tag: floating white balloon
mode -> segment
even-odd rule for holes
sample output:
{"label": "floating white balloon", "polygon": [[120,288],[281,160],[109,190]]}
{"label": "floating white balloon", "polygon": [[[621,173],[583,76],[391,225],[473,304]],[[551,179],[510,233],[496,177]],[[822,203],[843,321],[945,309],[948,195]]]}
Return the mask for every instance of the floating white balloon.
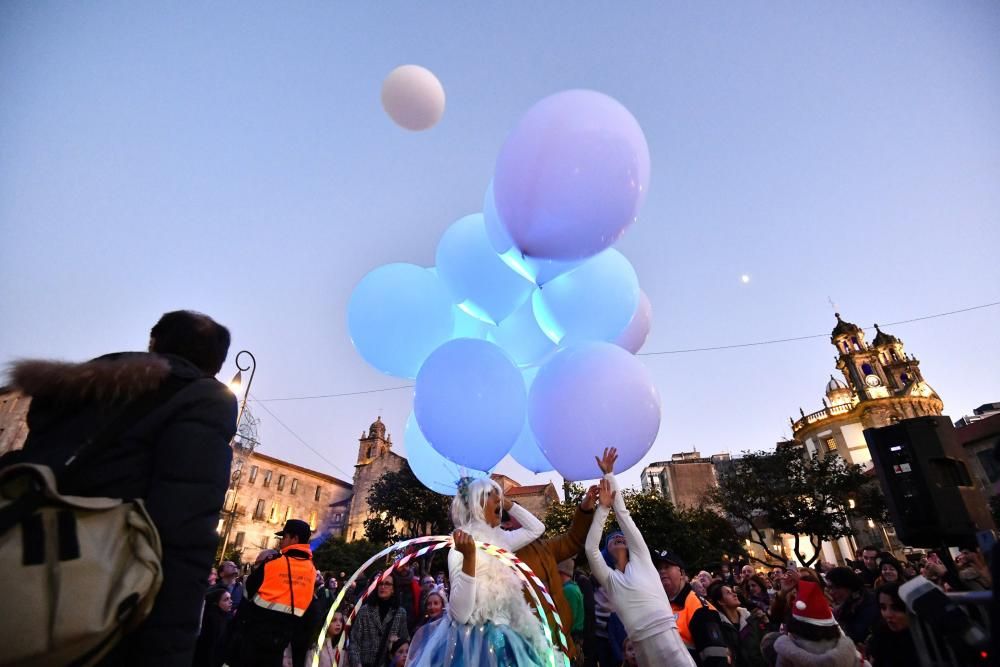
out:
{"label": "floating white balloon", "polygon": [[396,124],[411,131],[420,131],[428,129],[437,124],[443,115],[445,107],[445,92],[441,83],[433,73],[424,67],[413,65],[403,65],[390,72],[383,82],[381,97],[383,108]]}

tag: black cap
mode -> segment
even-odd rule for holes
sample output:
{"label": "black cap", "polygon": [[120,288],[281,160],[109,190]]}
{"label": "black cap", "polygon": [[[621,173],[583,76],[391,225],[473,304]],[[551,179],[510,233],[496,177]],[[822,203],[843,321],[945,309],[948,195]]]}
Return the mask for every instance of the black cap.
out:
{"label": "black cap", "polygon": [[312,530],[307,522],[297,519],[290,519],[285,524],[283,530],[276,532],[275,535],[281,537],[288,535],[292,535],[297,537],[303,542],[308,541],[312,533]]}
{"label": "black cap", "polygon": [[683,560],[675,553],[667,549],[651,550],[651,556],[655,566],[661,563],[665,563],[678,566],[682,570],[686,570],[686,566]]}

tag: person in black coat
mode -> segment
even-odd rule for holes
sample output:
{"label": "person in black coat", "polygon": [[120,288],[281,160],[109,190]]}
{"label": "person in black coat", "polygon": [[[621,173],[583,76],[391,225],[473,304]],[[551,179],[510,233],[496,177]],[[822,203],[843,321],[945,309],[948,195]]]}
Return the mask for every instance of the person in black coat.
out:
{"label": "person in black coat", "polygon": [[197,640],[192,667],[221,667],[224,662],[233,602],[231,594],[224,585],[210,588],[205,598],[205,605],[201,622],[201,630]]}
{"label": "person in black coat", "polygon": [[112,354],[83,363],[26,361],[15,364],[9,373],[12,386],[32,398],[27,418],[29,433],[23,448],[5,455],[0,465],[26,462],[47,464],[57,470],[82,444],[109,424],[132,402],[161,392],[167,397],[125,429],[117,441],[93,453],[84,471],[59,489],[62,494],[144,500],[162,543],[163,582],[149,617],[111,652],[102,665],[190,666],[192,660],[204,595],[218,540],[216,529],[229,481],[232,453],[229,444],[236,430],[237,405],[235,395],[213,377],[221,368],[229,348],[229,331],[205,315],[185,310],[165,314],[151,331],[150,351]]}

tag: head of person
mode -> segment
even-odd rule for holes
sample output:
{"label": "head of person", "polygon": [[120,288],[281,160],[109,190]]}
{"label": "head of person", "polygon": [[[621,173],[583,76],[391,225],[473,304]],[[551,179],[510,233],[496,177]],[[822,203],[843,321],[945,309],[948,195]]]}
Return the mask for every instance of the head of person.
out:
{"label": "head of person", "polygon": [[220,567],[219,578],[228,585],[233,583],[239,575],[239,567],[232,561],[224,561]]}
{"label": "head of person", "polygon": [[868,570],[873,572],[877,572],[879,568],[878,563],[879,549],[874,546],[866,546],[862,549],[861,556],[861,560],[864,567]]}
{"label": "head of person", "polygon": [[712,585],[713,581],[713,576],[708,572],[702,569],[696,576],[696,578],[707,591],[708,587]]}
{"label": "head of person", "polygon": [[634,645],[630,638],[626,637],[623,643],[622,648],[624,661],[624,665],[631,667],[637,665],[638,661]]}
{"label": "head of person", "polygon": [[373,603],[380,601],[385,601],[396,602],[396,590],[394,580],[392,576],[388,576],[379,581],[376,587],[375,595],[368,597],[367,601]]}
{"label": "head of person", "polygon": [[722,577],[727,577],[730,573],[730,568],[728,564],[724,563],[720,566],[720,573]]}
{"label": "head of person", "polygon": [[782,566],[775,566],[768,575],[773,587],[778,590],[786,577],[786,569]]}
{"label": "head of person", "polygon": [[435,582],[440,585],[444,583],[445,577],[444,572],[440,571],[435,575]]}
{"label": "head of person", "polygon": [[573,559],[567,559],[558,563],[557,567],[563,582],[565,583],[573,580],[574,570],[574,563]]}
{"label": "head of person", "polygon": [[232,597],[228,590],[220,585],[209,589],[205,597],[207,607],[215,607],[226,613],[230,612],[232,608]]}
{"label": "head of person", "polygon": [[326,583],[328,589],[334,591],[339,588],[339,584],[336,578],[332,576],[329,576]]}
{"label": "head of person", "polygon": [[217,569],[213,566],[210,570],[208,577],[208,583],[210,587],[215,586],[217,582],[219,577]]}
{"label": "head of person", "polygon": [[747,592],[753,597],[759,598],[767,596],[768,584],[760,575],[755,574],[746,579]]}
{"label": "head of person", "polygon": [[621,530],[610,531],[605,540],[605,545],[602,554],[606,563],[610,568],[624,570],[625,566],[628,562],[629,557],[627,540]]}
{"label": "head of person", "polygon": [[852,595],[860,593],[864,587],[864,582],[859,575],[849,568],[845,567],[838,567],[831,570],[826,576],[827,588],[834,603],[840,605],[849,599]]}
{"label": "head of person", "polygon": [[906,607],[899,594],[900,583],[889,583],[880,587],[877,592],[877,597],[881,615],[891,632],[900,632],[906,630],[909,626],[909,617]]}
{"label": "head of person", "polygon": [[491,527],[500,526],[503,503],[503,491],[499,484],[489,477],[474,479],[466,477],[459,482],[457,492],[452,503],[451,513],[454,526],[460,529],[470,527],[476,523],[484,522]]}
{"label": "head of person", "polygon": [[442,616],[447,605],[447,601],[442,587],[436,587],[427,595],[425,607],[426,614],[429,619],[434,620]]}
{"label": "head of person", "polygon": [[893,559],[886,558],[882,560],[880,568],[881,578],[885,584],[893,583],[901,584],[907,580],[899,563]]}
{"label": "head of person", "polygon": [[906,562],[902,567],[903,574],[907,580],[911,579],[917,576],[917,570],[912,563]]}
{"label": "head of person", "polygon": [[826,641],[838,639],[842,634],[841,628],[834,617],[828,602],[818,583],[802,579],[798,581],[795,591],[794,601],[790,606],[790,613],[787,617],[787,629],[789,634],[809,641]]}
{"label": "head of person", "polygon": [[738,597],[734,590],[728,585],[722,582],[713,582],[706,590],[708,600],[713,603],[716,607],[732,612],[740,607],[740,602]]}
{"label": "head of person", "polygon": [[309,524],[304,521],[296,519],[289,519],[282,530],[274,534],[280,538],[279,549],[282,549],[299,544],[307,544],[312,532]]}
{"label": "head of person", "polygon": [[743,566],[741,570],[741,574],[744,579],[748,579],[753,577],[757,574],[754,569],[751,565],[748,564]]}
{"label": "head of person", "polygon": [[429,575],[424,575],[421,579],[421,589],[423,593],[428,593],[435,587],[436,583],[433,577]]}
{"label": "head of person", "polygon": [[228,329],[202,313],[186,310],[168,312],[163,315],[150,331],[149,351],[159,354],[170,354],[187,360],[207,375],[214,376],[220,371],[228,353],[231,338]]}
{"label": "head of person", "polygon": [[344,626],[344,616],[342,612],[336,611],[329,627],[328,636],[337,637],[343,632]]}
{"label": "head of person", "polygon": [[409,647],[409,639],[397,639],[392,645],[389,654],[391,667],[401,667],[406,664]]}
{"label": "head of person", "polygon": [[675,553],[666,549],[651,550],[653,562],[659,574],[661,583],[665,592],[669,599],[675,598],[683,588],[687,580],[685,573],[685,565],[682,559]]}

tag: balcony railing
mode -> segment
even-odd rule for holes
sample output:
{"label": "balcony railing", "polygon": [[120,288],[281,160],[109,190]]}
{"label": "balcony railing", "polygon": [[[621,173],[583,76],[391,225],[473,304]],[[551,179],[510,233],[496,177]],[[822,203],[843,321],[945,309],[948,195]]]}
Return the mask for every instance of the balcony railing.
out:
{"label": "balcony railing", "polygon": [[793,428],[794,432],[797,432],[808,426],[821,421],[837,416],[850,413],[856,407],[852,402],[828,407],[813,413],[806,415],[794,423]]}

